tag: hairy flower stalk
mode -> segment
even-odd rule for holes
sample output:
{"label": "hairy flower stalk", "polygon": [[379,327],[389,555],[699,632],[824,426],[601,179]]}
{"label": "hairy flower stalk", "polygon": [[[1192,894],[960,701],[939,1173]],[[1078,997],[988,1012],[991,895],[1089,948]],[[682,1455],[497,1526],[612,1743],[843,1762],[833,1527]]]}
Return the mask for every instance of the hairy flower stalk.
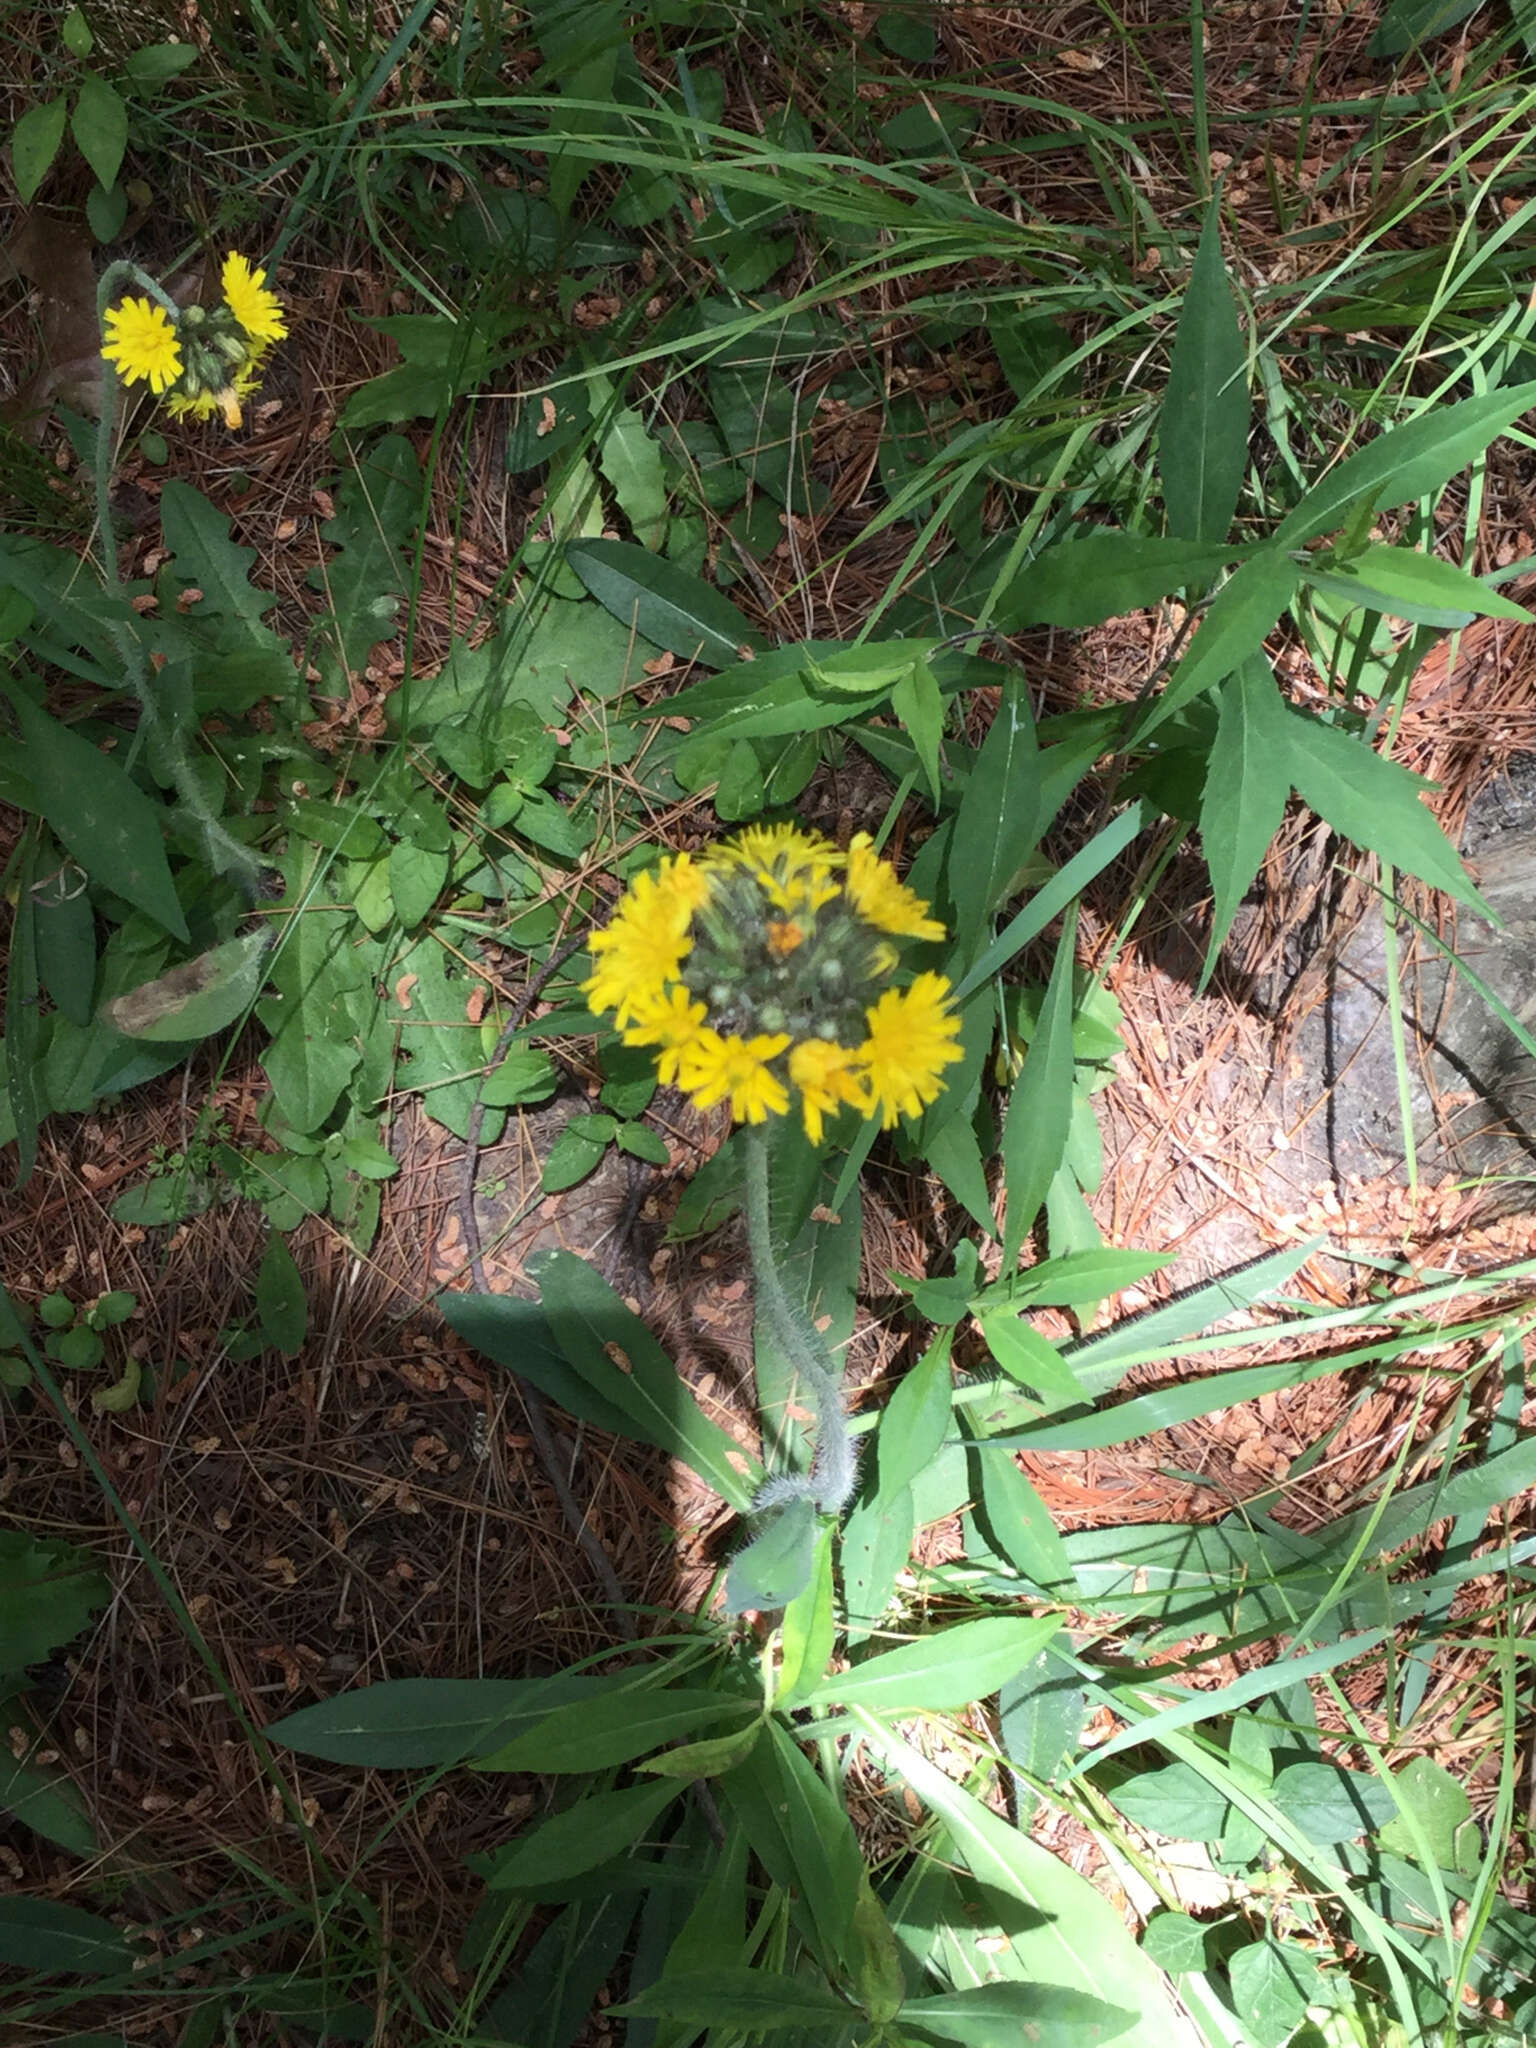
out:
{"label": "hairy flower stalk", "polygon": [[[131,262],[114,262],[103,273],[98,292],[104,384],[94,467],[98,535],[106,590],[126,610],[111,512],[110,480],[114,451],[119,383],[142,383],[176,415],[208,418],[218,413],[232,430],[242,425],[242,401],[256,387],[263,356],[287,331],[280,300],[267,286],[265,273],[232,252],[222,267],[223,300],[216,308],[178,307],[156,281]],[[218,821],[193,770],[183,738],[164,716],[138,637],[127,627],[116,623],[111,629],[123,661],[125,680],[139,701],[143,736],[152,740],[169,767],[179,801],[198,827],[209,863],[253,894],[258,870],[254,857]],[[139,285],[144,295],[117,296],[129,285]]]}
{"label": "hairy flower stalk", "polygon": [[775,1260],[768,1210],[768,1120],[798,1111],[809,1139],[819,1145],[828,1121],[850,1107],[891,1127],[901,1115],[917,1116],[941,1093],[944,1069],[961,1057],[949,982],[934,972],[900,978],[901,942],[943,938],[945,929],[860,834],[845,854],[820,836],[784,825],[750,828],[699,856],[672,856],[635,880],[608,926],[592,938],[593,972],[583,986],[593,1010],[611,1015],[625,1043],[653,1048],[661,1080],[687,1091],[701,1109],[727,1104],[733,1119],[746,1125],[746,1206],[750,1247],[763,1316],[817,1405],[817,1445],[809,1473],[772,1480],[757,1499],[760,1509],[808,1498],[824,1513],[838,1513],[852,1492],[855,1465],[842,1405],[841,1373],[813,1325],[790,1301]]}

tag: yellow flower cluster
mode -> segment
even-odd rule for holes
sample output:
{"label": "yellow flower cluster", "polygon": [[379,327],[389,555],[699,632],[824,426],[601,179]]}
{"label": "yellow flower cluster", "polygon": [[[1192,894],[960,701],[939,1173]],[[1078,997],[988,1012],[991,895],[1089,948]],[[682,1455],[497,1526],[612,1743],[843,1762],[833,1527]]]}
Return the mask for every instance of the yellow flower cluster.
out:
{"label": "yellow flower cluster", "polygon": [[105,315],[106,339],[101,352],[126,383],[145,382],[156,396],[167,396],[171,413],[206,418],[220,412],[231,430],[242,425],[242,402],[258,382],[260,364],[268,349],[288,333],[281,302],[266,283],[266,273],[235,252],[229,253],[222,268],[223,304],[211,310],[193,304],[174,313],[166,305],[148,297],[128,296]]}
{"label": "yellow flower cluster", "polygon": [[819,1144],[825,1121],[847,1105],[892,1127],[900,1115],[917,1116],[942,1090],[944,1068],[961,1057],[949,982],[936,972],[919,973],[907,987],[886,986],[899,962],[899,941],[942,939],[945,930],[861,834],[844,854],[822,837],[785,825],[750,827],[698,857],[682,854],[635,878],[608,926],[591,938],[594,971],[583,986],[592,1009],[612,1016],[626,1043],[655,1048],[659,1078],[688,1092],[701,1109],[728,1102],[733,1119],[756,1124],[787,1113],[797,1097],[807,1135]]}

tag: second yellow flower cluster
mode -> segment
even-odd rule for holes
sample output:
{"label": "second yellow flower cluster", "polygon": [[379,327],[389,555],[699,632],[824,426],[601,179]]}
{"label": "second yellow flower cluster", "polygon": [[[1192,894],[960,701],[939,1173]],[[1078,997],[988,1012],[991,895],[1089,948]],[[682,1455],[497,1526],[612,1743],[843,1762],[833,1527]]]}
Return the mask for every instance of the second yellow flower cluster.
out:
{"label": "second yellow flower cluster", "polygon": [[241,426],[241,402],[256,385],[262,357],[288,331],[280,300],[267,285],[265,272],[252,266],[244,256],[231,251],[222,267],[223,304],[210,310],[196,304],[175,310],[155,297],[128,296],[106,314],[103,356],[126,382],[145,382],[156,396],[166,396],[172,414],[208,417],[220,412],[231,429]]}
{"label": "second yellow flower cluster", "polygon": [[655,1047],[660,1079],[685,1089],[702,1109],[728,1102],[734,1119],[755,1124],[788,1112],[794,1092],[811,1142],[820,1143],[825,1120],[847,1104],[892,1126],[900,1115],[917,1116],[942,1090],[944,1068],[961,1057],[949,982],[936,972],[921,973],[906,987],[886,986],[899,962],[898,940],[942,939],[945,930],[860,834],[845,855],[821,837],[786,826],[751,827],[700,856],[671,856],[633,882],[608,926],[590,940],[595,970],[583,987],[593,1009],[612,1016],[626,1043]]}

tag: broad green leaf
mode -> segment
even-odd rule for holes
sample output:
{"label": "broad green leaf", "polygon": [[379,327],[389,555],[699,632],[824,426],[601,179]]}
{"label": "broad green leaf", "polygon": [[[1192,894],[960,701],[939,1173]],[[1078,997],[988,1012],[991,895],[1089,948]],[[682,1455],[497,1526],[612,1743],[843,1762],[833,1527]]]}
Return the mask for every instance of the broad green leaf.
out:
{"label": "broad green leaf", "polygon": [[1220,198],[1216,195],[1208,204],[1191,275],[1181,306],[1159,426],[1159,465],[1170,536],[1196,542],[1220,544],[1231,526],[1247,463],[1250,408],[1245,379],[1245,348],[1221,253]]}
{"label": "broad green leaf", "polygon": [[800,1705],[860,1704],[884,1713],[952,1708],[989,1696],[1033,1659],[1061,1626],[1058,1616],[1027,1617],[997,1616],[964,1623],[867,1659],[845,1672],[829,1676],[801,1696]]}
{"label": "broad green leaf", "polygon": [[562,1674],[542,1679],[409,1679],[384,1681],[302,1709],[267,1726],[265,1734],[273,1743],[328,1762],[374,1768],[423,1768],[453,1764],[487,1752],[546,1719],[553,1711],[579,1709],[617,1688],[618,1680]]}
{"label": "broad green leaf", "polygon": [[881,1488],[877,1493],[857,1502],[844,1523],[840,1548],[840,1562],[846,1612],[845,1623],[850,1649],[866,1639],[889,1605],[898,1576],[908,1563],[915,1524],[913,1493],[909,1487],[892,1494]]}
{"label": "broad green leaf", "polygon": [[60,1540],[36,1538],[21,1529],[0,1529],[0,1679],[19,1674],[77,1636],[110,1596],[107,1581],[90,1557]]}
{"label": "broad green leaf", "polygon": [[630,626],[654,644],[686,660],[722,667],[738,662],[744,649],[762,650],[761,638],[734,606],[700,578],[632,543],[595,538],[574,543],[565,550],[565,560],[595,598],[625,626]]}
{"label": "broad green leaf", "polygon": [[174,887],[163,843],[164,810],[145,796],[117,762],[16,691],[9,698],[25,747],[25,764],[41,810],[58,839],[92,877],[146,913],[179,939],[188,939],[187,923]]}
{"label": "broad green leaf", "polygon": [[161,489],[160,508],[164,544],[171,552],[175,581],[200,590],[199,608],[257,625],[277,601],[273,593],[252,586],[248,571],[258,561],[257,549],[236,545],[229,537],[229,522],[199,492],[177,479],[169,479]]}
{"label": "broad green leaf", "polygon": [[826,1781],[783,1722],[771,1718],[766,1725],[767,1738],[754,1753],[751,1764],[761,1770],[792,1858],[796,1886],[815,1925],[820,1943],[834,1955],[843,1955],[864,1874],[864,1858],[841,1796]]}
{"label": "broad green leaf", "polygon": [[176,44],[161,43],[144,46],[128,53],[124,60],[124,71],[134,83],[151,90],[178,76],[198,60],[199,50],[195,43]]}
{"label": "broad green leaf", "polygon": [[762,1731],[762,1721],[756,1721],[730,1734],[702,1739],[646,1759],[637,1766],[648,1773],[691,1781],[720,1775],[744,1761],[753,1750]]}
{"label": "broad green leaf", "polygon": [[576,1714],[561,1706],[536,1726],[513,1737],[511,1741],[475,1759],[474,1768],[481,1771],[560,1774],[594,1772],[628,1762],[660,1746],[704,1727],[758,1712],[756,1704],[702,1688],[651,1686],[644,1690],[629,1689],[587,1701]]}
{"label": "broad green leaf", "polygon": [[[1020,1271],[979,1296],[973,1305],[979,1312],[1007,1306],[1033,1308],[1049,1305],[1069,1305],[1089,1295],[1104,1298],[1132,1286],[1171,1263],[1171,1255],[1154,1254],[1130,1248],[1097,1245],[1091,1248],[1054,1255]],[[1079,1028],[1086,1020],[1080,1016],[1074,1023]]]}
{"label": "broad green leaf", "polygon": [[818,1513],[808,1498],[797,1498],[767,1512],[758,1533],[732,1558],[726,1584],[727,1611],[740,1613],[752,1610],[771,1613],[789,1606],[810,1584],[815,1563]]}
{"label": "broad green leaf", "polygon": [[403,926],[408,930],[419,924],[434,906],[446,883],[450,864],[448,853],[427,849],[403,840],[391,847],[388,857],[388,880],[396,911]]}
{"label": "broad green leaf", "polygon": [[1462,568],[1421,551],[1372,543],[1323,570],[1305,569],[1306,582],[1346,601],[1412,622],[1451,629],[1466,624],[1473,616],[1489,616],[1530,624],[1533,614]]}
{"label": "broad green leaf", "polygon": [[1275,547],[1294,549],[1342,525],[1351,506],[1362,500],[1386,509],[1435,494],[1453,476],[1473,462],[1507,427],[1536,406],[1536,381],[1504,387],[1458,402],[1433,404],[1406,423],[1386,430],[1323,476],[1284,519],[1272,538]]}
{"label": "broad green leaf", "polygon": [[1160,1769],[1139,1773],[1108,1789],[1108,1796],[1120,1811],[1139,1826],[1175,1840],[1206,1842],[1220,1838],[1229,1805],[1224,1794],[1186,1763],[1174,1763]]}
{"label": "broad green leaf", "polygon": [[[37,900],[34,893],[38,855],[37,836],[27,833],[0,881],[6,891],[15,885],[15,911],[11,927],[4,996],[6,1105],[17,1146],[16,1188],[24,1187],[35,1165],[39,1130],[51,1104],[51,1092],[45,1087],[45,1051],[52,1052],[52,1042],[45,1042],[37,954]],[[56,1043],[68,1024],[68,1018],[55,1019],[51,1040]]]}
{"label": "broad green leaf", "polygon": [[273,933],[264,927],[223,944],[108,1002],[106,1012],[116,1029],[130,1037],[169,1044],[185,1044],[211,1035],[246,1015],[262,985]]}
{"label": "broad green leaf", "polygon": [[1270,1795],[1276,1808],[1315,1845],[1334,1845],[1374,1831],[1396,1816],[1398,1808],[1389,1790],[1378,1778],[1323,1762],[1289,1764],[1277,1774]]}
{"label": "broad green leaf", "polygon": [[14,1761],[8,1752],[0,1756],[0,1810],[75,1856],[88,1857],[101,1853],[102,1847],[81,1798],[68,1778],[31,1768],[26,1761]]}
{"label": "broad green leaf", "polygon": [[316,1131],[330,1115],[362,1059],[357,1046],[328,1036],[323,1017],[307,1015],[302,1008],[278,1013],[275,1005],[263,1005],[263,1020],[275,1033],[261,1057],[261,1064],[270,1082],[282,1117],[298,1133]]}
{"label": "broad green leaf", "polygon": [[1142,1936],[1142,1951],[1171,1977],[1189,1973],[1204,1973],[1207,1968],[1208,1928],[1183,1912],[1165,1910],[1154,1913],[1147,1923]]}
{"label": "broad green leaf", "polygon": [[[1447,1869],[1457,1868],[1459,1832],[1472,1817],[1472,1805],[1463,1784],[1430,1756],[1414,1756],[1394,1778],[1397,1794],[1414,1817],[1438,1866]],[[1404,1816],[1400,1813],[1379,1830],[1378,1839],[1382,1848],[1411,1860],[1419,1860],[1420,1852]]]}
{"label": "broad green leaf", "polygon": [[1287,553],[1273,547],[1244,560],[1217,592],[1194,635],[1193,642],[1177,664],[1161,697],[1148,706],[1134,728],[1133,745],[1140,746],[1168,717],[1239,669],[1251,657],[1261,654],[1265,640],[1294,597],[1302,576],[1300,569]]}
{"label": "broad green leaf", "polygon": [[731,1966],[668,1973],[634,1999],[608,2009],[616,2016],[659,2018],[701,2027],[744,2029],[755,2035],[793,2028],[826,2033],[831,2039],[841,2035],[859,2015],[825,1985],[809,1978],[785,1976],[770,1971]]}
{"label": "broad green leaf", "polygon": [[[388,435],[368,445],[337,491],[335,515],[321,529],[321,538],[338,552],[308,575],[311,586],[323,594],[332,614],[328,642],[322,650],[345,675],[360,672],[375,645],[394,636],[399,603],[410,583],[411,569],[403,554],[421,503],[420,465],[413,446],[401,435]],[[399,695],[408,699],[415,693],[409,684]]]}
{"label": "broad green leaf", "polygon": [[68,110],[66,95],[60,94],[53,100],[28,108],[16,123],[11,144],[13,171],[18,197],[23,205],[30,205],[56,156],[64,134]]}
{"label": "broad green leaf", "polygon": [[1009,674],[993,721],[970,773],[951,836],[945,870],[956,911],[956,943],[960,958],[969,958],[982,944],[990,914],[1010,892],[1046,821],[1041,814],[1038,749],[1027,691],[1020,675]]}
{"label": "broad green leaf", "polygon": [[[1187,2031],[1176,2016],[1161,1975],[1139,1950],[1118,1910],[1084,1877],[961,1787],[867,1709],[857,1705],[850,1709],[867,1742],[948,1828],[948,1845],[984,1889],[998,1896],[997,1914],[1007,1931],[1006,1961],[1011,1973],[1027,1981],[1076,1989],[1095,1997],[1111,1986],[1116,2004],[1137,2016],[1130,2030],[1119,2037],[1124,2048],[1187,2048]],[[1004,1959],[988,1955],[989,1969]]]}
{"label": "broad green leaf", "polygon": [[979,1508],[985,1534],[999,1555],[1007,1559],[1025,1579],[1045,1592],[1074,1593],[1075,1581],[1063,1541],[1039,1494],[1017,1464],[1012,1453],[980,1441],[973,1448],[974,1462],[979,1471]]}
{"label": "broad green leaf", "polygon": [[915,1365],[899,1381],[880,1418],[876,1440],[881,1495],[898,1495],[936,1454],[952,1426],[951,1331],[940,1332]]}
{"label": "broad green leaf", "polygon": [[1203,988],[1211,975],[1237,911],[1282,823],[1291,788],[1284,706],[1267,659],[1261,653],[1245,659],[1221,689],[1216,736],[1211,748],[1200,809],[1201,840],[1213,890],[1212,926],[1199,986]]}
{"label": "broad green leaf", "polygon": [[799,1697],[820,1679],[830,1661],[836,1630],[833,1572],[833,1527],[829,1521],[819,1530],[809,1583],[785,1609],[780,1630],[780,1665],[775,1703],[781,1712],[798,1702]]}
{"label": "broad green leaf", "polygon": [[1080,1406],[1090,1399],[1057,1347],[1014,1311],[994,1310],[979,1319],[981,1333],[990,1353],[999,1367],[1013,1379],[1049,1398],[1058,1405]]}
{"label": "broad green leaf", "polygon": [[71,1974],[101,1977],[130,1971],[135,1954],[122,1930],[98,1915],[50,1899],[14,1895],[0,1898],[0,1964],[46,1975]]}
{"label": "broad green leaf", "polygon": [[1295,1944],[1268,1938],[1236,1950],[1227,1960],[1234,2006],[1253,2048],[1281,2048],[1300,2024],[1322,1987],[1322,1972],[1313,1954]]}
{"label": "broad green leaf", "polygon": [[635,1418],[585,1378],[557,1345],[547,1318],[538,1306],[512,1295],[447,1293],[437,1303],[447,1321],[469,1343],[515,1375],[524,1378],[575,1417],[620,1437],[629,1436],[643,1442],[652,1442]]}
{"label": "broad green leaf", "polygon": [[303,1282],[286,1240],[279,1230],[271,1229],[255,1286],[255,1302],[261,1333],[268,1344],[286,1356],[296,1356],[303,1347],[308,1327],[308,1304]]}
{"label": "broad green leaf", "polygon": [[128,139],[128,116],[123,101],[109,84],[93,72],[86,71],[81,75],[71,126],[76,145],[104,188],[110,189],[115,183],[121,166]]}
{"label": "broad green leaf", "polygon": [[911,739],[923,772],[924,780],[932,803],[937,809],[942,795],[940,751],[943,734],[945,710],[944,699],[931,666],[926,660],[918,660],[892,687],[890,701],[892,709]]}
{"label": "broad green leaf", "polygon": [[997,1982],[905,2001],[896,2015],[901,2028],[928,2039],[960,2044],[960,2048],[1019,2048],[1022,2042],[1049,2042],[1051,2048],[1089,2048],[1122,2037],[1135,2022],[1137,2015],[1080,1990],[1045,1983]]}
{"label": "broad green leaf", "polygon": [[1404,55],[1421,43],[1444,33],[1476,11],[1480,0],[1389,0],[1368,46],[1368,54],[1373,58],[1396,57]]}
{"label": "broad green leaf", "polygon": [[[1082,1682],[1072,1665],[1047,1645],[999,1688],[998,1724],[1002,1747],[1015,1771],[1046,1783],[1053,1781],[1064,1762],[1077,1754],[1087,1708]],[[1018,1796],[1023,1803],[1027,1795],[1021,1785]]]}
{"label": "broad green leaf", "polygon": [[1010,1093],[1001,1142],[1006,1188],[1003,1272],[1014,1270],[1022,1243],[1034,1224],[1065,1153],[1071,1119],[1074,1081],[1073,1007],[1077,909],[1075,904],[1066,917],[1037,1026],[1019,1077]]}
{"label": "broad green leaf", "polygon": [[666,527],[668,507],[660,446],[646,431],[640,412],[627,406],[613,412],[599,447],[599,463],[642,550],[659,548]]}
{"label": "broad green leaf", "polygon": [[1285,721],[1285,747],[1291,778],[1303,801],[1344,837],[1467,904],[1492,923],[1498,921],[1480,897],[1453,846],[1420,796],[1423,780],[1340,729],[1293,710]]}
{"label": "broad green leaf", "polygon": [[545,1100],[553,1091],[559,1076],[550,1055],[538,1049],[513,1047],[484,1080],[481,1099],[490,1107],[506,1107]]}
{"label": "broad green leaf", "polygon": [[[586,1261],[569,1252],[554,1251],[529,1266],[556,1341],[584,1377],[645,1430],[642,1438],[680,1458],[737,1511],[746,1511],[754,1489],[752,1463],[720,1426],[705,1416],[668,1355],[641,1320]],[[614,1362],[615,1348],[625,1356],[627,1371]]]}
{"label": "broad green leaf", "polygon": [[1250,550],[1170,537],[1137,536],[1105,528],[1063,540],[1042,551],[1001,594],[993,614],[998,627],[1009,632],[1039,624],[1082,630],[1154,605],[1174,592],[1210,584],[1228,564]]}
{"label": "broad green leaf", "polygon": [[58,876],[33,891],[38,977],[65,1018],[85,1029],[92,1021],[97,963],[94,912],[80,872],[67,863]]}
{"label": "broad green leaf", "polygon": [[534,1827],[498,1854],[486,1881],[492,1891],[519,1890],[536,1896],[608,1861],[636,1843],[683,1788],[675,1782],[644,1783],[619,1791],[598,1792],[579,1798],[575,1804]]}

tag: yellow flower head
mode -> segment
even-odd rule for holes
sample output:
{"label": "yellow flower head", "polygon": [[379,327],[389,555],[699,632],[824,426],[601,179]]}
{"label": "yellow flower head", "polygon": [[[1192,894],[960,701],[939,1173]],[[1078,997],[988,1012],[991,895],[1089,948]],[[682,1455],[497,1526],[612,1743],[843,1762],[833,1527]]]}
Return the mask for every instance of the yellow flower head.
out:
{"label": "yellow flower head", "polygon": [[919,1116],[943,1089],[942,1068],[964,1057],[958,1043],[959,1021],[949,1008],[951,988],[946,978],[932,972],[919,975],[909,989],[886,991],[868,1013],[868,1037],[859,1050],[871,1093],[886,1128],[892,1127],[900,1115]]}
{"label": "yellow flower head", "polygon": [[862,837],[845,856],[829,841],[791,825],[750,827],[701,855],[670,857],[632,882],[607,927],[590,939],[594,970],[582,986],[593,1011],[609,1014],[627,1043],[655,1047],[659,1078],[688,1092],[702,1110],[728,1103],[733,1119],[754,1123],[787,1113],[795,1097],[811,1142],[821,1143],[827,1121],[849,1106],[866,1115],[879,1107],[888,1125],[901,1113],[916,1113],[940,1091],[943,1067],[958,1056],[947,981],[926,973],[907,992],[887,985],[900,966],[901,941],[943,936],[942,928]]}
{"label": "yellow flower head", "polygon": [[728,1099],[733,1119],[753,1123],[765,1122],[769,1114],[784,1114],[790,1102],[784,1085],[769,1064],[791,1044],[787,1034],[759,1035],[747,1041],[736,1034],[725,1036],[708,1028],[699,1030],[680,1056],[680,1081],[701,1108],[709,1108]]}
{"label": "yellow flower head", "polygon": [[828,1040],[808,1039],[795,1044],[789,1054],[788,1077],[800,1094],[805,1129],[813,1145],[821,1142],[824,1117],[835,1115],[846,1103],[867,1112],[870,1106],[868,1089],[857,1051]]}
{"label": "yellow flower head", "polygon": [[182,355],[176,325],[163,306],[145,297],[129,297],[107,312],[105,319],[107,339],[101,351],[125,382],[146,382],[157,396],[168,391],[182,372]]}
{"label": "yellow flower head", "polygon": [[256,386],[260,361],[268,349],[288,332],[280,301],[266,285],[266,274],[232,252],[223,264],[224,303],[211,309],[195,302],[176,312],[149,298],[129,297],[106,314],[103,356],[127,382],[146,381],[156,395],[165,397],[174,416],[204,419],[220,416],[232,431],[242,425],[244,401]]}
{"label": "yellow flower head", "polygon": [[222,270],[222,284],[226,306],[249,340],[263,349],[287,336],[287,326],[280,300],[266,284],[266,271],[254,267],[243,255],[232,251],[226,258]]}
{"label": "yellow flower head", "polygon": [[849,847],[845,885],[847,894],[867,922],[892,935],[923,940],[937,940],[945,937],[944,925],[927,915],[928,905],[898,879],[893,869],[876,854],[869,834],[856,834]]}

